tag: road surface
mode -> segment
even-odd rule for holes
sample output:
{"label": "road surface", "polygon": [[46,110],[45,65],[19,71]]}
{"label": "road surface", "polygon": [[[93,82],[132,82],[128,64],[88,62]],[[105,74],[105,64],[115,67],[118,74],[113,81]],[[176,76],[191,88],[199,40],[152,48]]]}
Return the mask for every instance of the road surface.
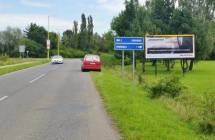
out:
{"label": "road surface", "polygon": [[116,140],[120,138],[117,133],[113,128],[104,110],[103,106],[90,77],[89,73],[84,73],[80,72],[81,61],[77,58],[72,60],[66,60],[63,65],[54,65],[48,64],[35,67],[1,76],[0,77],[0,140]]}

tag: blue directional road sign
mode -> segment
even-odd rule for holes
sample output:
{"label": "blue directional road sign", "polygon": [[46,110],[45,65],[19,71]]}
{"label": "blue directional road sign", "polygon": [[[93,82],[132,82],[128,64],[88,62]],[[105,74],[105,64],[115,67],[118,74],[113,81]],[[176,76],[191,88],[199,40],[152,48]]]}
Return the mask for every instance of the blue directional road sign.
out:
{"label": "blue directional road sign", "polygon": [[114,40],[114,50],[144,50],[144,38],[142,37],[115,37]]}

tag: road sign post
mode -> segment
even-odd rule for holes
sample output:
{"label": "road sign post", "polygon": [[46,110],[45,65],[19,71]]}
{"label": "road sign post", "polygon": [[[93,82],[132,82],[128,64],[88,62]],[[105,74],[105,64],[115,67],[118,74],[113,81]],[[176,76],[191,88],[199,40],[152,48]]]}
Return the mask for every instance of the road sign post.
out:
{"label": "road sign post", "polygon": [[57,51],[59,57],[60,54],[60,49],[59,51],[60,43],[60,32],[58,35],[58,42],[57,49],[58,47]]}
{"label": "road sign post", "polygon": [[49,52],[51,44],[50,40],[48,38],[47,43],[47,59],[49,59]]}
{"label": "road sign post", "polygon": [[27,55],[27,58],[29,58],[29,50],[26,51]]}
{"label": "road sign post", "polygon": [[133,50],[133,62],[132,75],[133,81],[135,78],[135,50]]}
{"label": "road sign post", "polygon": [[124,67],[124,58],[125,60],[124,52],[127,51],[133,51],[133,59],[132,74],[133,80],[135,77],[135,53],[136,49],[138,51],[144,50],[144,38],[142,37],[115,37],[114,40],[114,50],[122,51],[122,73],[123,75]]}
{"label": "road sign post", "polygon": [[50,22],[49,17],[48,15],[48,33],[47,38],[48,38],[47,41],[47,58],[49,61],[50,53],[49,55],[50,51],[49,53],[50,47],[50,43],[51,45],[49,38],[49,27],[50,23],[49,22]]}
{"label": "road sign post", "polygon": [[125,57],[125,53],[123,49],[122,54],[122,68],[121,66],[122,70],[122,76],[124,73],[124,66],[125,62],[124,64]]}
{"label": "road sign post", "polygon": [[26,47],[25,45],[20,45],[19,48],[20,58],[23,57],[24,57],[24,55]]}

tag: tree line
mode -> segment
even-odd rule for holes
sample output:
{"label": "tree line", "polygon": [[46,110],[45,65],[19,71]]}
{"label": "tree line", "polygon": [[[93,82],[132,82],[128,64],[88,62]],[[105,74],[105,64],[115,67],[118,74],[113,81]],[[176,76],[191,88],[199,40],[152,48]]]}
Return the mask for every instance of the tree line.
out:
{"label": "tree line", "polygon": [[[8,27],[5,31],[1,31],[0,34],[0,54],[3,55],[7,55],[12,57],[16,57],[19,56],[19,45],[25,45],[27,50],[29,51],[29,56],[32,57],[46,57],[47,50],[46,47],[46,41],[48,37],[48,31],[42,26],[40,26],[34,23],[31,23],[23,32],[18,28],[14,28]],[[81,53],[79,54],[81,55],[85,55],[83,54],[91,52],[95,52],[98,50],[101,43],[102,38],[98,33],[94,33],[94,27],[93,18],[91,15],[87,17],[83,13],[81,16],[81,22],[80,24],[76,21],[73,22],[73,27],[72,29],[68,29],[62,33],[62,37],[60,37],[60,46],[62,55],[67,55],[64,57],[73,57],[73,55],[77,52]],[[58,41],[58,33],[54,32],[50,32],[49,34],[49,38],[51,42],[51,51],[52,55],[56,54],[57,45]]]}
{"label": "tree line", "polygon": [[[118,16],[114,17],[112,21],[111,26],[112,30],[115,31],[118,36],[143,36],[147,34],[155,35],[162,34],[195,34],[196,58],[196,60],[209,59],[215,59],[215,0],[146,0],[145,4],[141,5],[138,0],[125,0],[125,10],[121,11]],[[193,59],[190,64],[190,69],[192,69],[193,63]]]}
{"label": "tree line", "polygon": [[[138,0],[125,0],[125,9],[120,12],[118,16],[114,17],[111,23],[111,29],[107,32],[101,35],[94,32],[94,23],[92,16],[81,15],[81,22],[73,21],[73,29],[68,29],[63,32],[60,43],[61,53],[67,57],[72,57],[74,56],[69,54],[78,54],[74,52],[78,52],[83,55],[85,53],[100,53],[98,52],[114,53],[113,46],[114,46],[113,38],[116,36],[143,36],[147,34],[195,34],[196,56],[196,60],[209,59],[215,59],[215,0],[146,0],[144,5],[140,4]],[[46,57],[46,43],[48,31],[45,28],[34,23],[31,23],[23,32],[17,28],[12,28],[8,27],[5,31],[0,31],[0,54],[5,55],[14,56],[18,56],[18,44],[25,44],[31,57]],[[57,48],[58,34],[55,32],[50,32],[51,48],[51,53],[54,54]],[[144,57],[142,52],[138,52],[138,58],[141,59]],[[128,51],[126,56],[130,56]],[[115,56],[120,56],[118,52]]]}

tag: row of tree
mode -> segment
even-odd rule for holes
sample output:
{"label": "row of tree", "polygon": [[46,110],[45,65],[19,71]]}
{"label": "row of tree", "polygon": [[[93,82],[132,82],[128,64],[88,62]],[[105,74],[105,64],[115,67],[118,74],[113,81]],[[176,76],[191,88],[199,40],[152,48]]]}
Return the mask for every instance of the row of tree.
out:
{"label": "row of tree", "polygon": [[[143,36],[147,34],[195,34],[196,40],[195,38],[196,54],[196,60],[209,59],[215,58],[215,1],[213,0],[146,0],[145,4],[141,5],[138,0],[125,0],[125,10],[121,12],[118,16],[113,19],[111,25],[112,30],[115,31],[118,36]],[[191,60],[189,64],[187,60],[185,60],[186,66],[183,66],[183,70],[192,70],[193,66],[194,60]],[[170,70],[171,62],[175,62],[168,60],[164,60],[164,64],[166,64],[168,70]],[[144,58],[143,53],[139,53],[140,58]]]}
{"label": "row of tree", "polygon": [[129,1],[125,0],[125,10],[121,12],[118,16],[114,18],[111,24],[112,29],[120,36],[143,36],[146,34],[195,34],[196,38],[196,53],[197,59],[207,59],[214,58],[215,44],[215,0],[147,0],[143,6],[139,4],[138,0],[131,0]]}
{"label": "row of tree", "polygon": [[71,31],[70,29],[65,31],[63,34],[62,41],[63,45],[69,48],[70,48],[83,49],[81,50],[87,51],[91,50],[94,46],[94,39],[93,41],[94,35],[94,31],[93,33],[94,27],[93,20],[92,16],[89,16],[87,19],[84,13],[83,15],[82,13],[81,17],[81,21],[80,30],[78,30],[78,22],[76,21],[73,22],[73,28]]}
{"label": "row of tree", "polygon": [[[0,53],[3,55],[8,55],[12,57],[18,56],[19,54],[19,45],[25,45],[27,50],[29,51],[29,56],[32,57],[46,57],[47,50],[46,47],[46,41],[48,37],[48,31],[42,26],[40,26],[34,23],[31,23],[22,33],[21,29],[8,27],[5,31],[0,32]],[[94,52],[98,50],[103,50],[98,47],[103,43],[101,42],[102,38],[101,36],[96,33],[94,33],[94,27],[92,15],[87,17],[83,13],[81,16],[81,20],[80,27],[78,22],[76,21],[73,22],[73,28],[68,30],[64,31],[62,37],[61,36],[60,46],[63,50],[60,52],[65,52],[72,49],[78,49],[84,52]],[[58,37],[58,33],[53,32],[49,32],[49,37],[51,41],[51,50],[55,50],[57,49]]]}
{"label": "row of tree", "polygon": [[[78,49],[86,53],[97,52],[106,52],[113,53],[113,40],[114,36],[143,36],[146,34],[195,34],[196,38],[196,59],[215,59],[215,0],[146,0],[145,4],[141,5],[138,0],[125,0],[125,10],[121,11],[118,16],[114,17],[111,23],[111,30],[103,34],[102,36],[94,32],[93,16],[86,17],[84,13],[81,16],[81,21],[80,25],[77,21],[73,21],[73,28],[65,31],[63,33],[60,44],[64,51],[68,51],[65,49]],[[20,29],[14,28],[8,28],[4,31],[0,32],[0,53],[4,55],[16,56],[18,53],[18,44],[25,44],[30,53],[28,54],[32,57],[46,57],[46,43],[48,32],[44,27],[32,23],[25,29],[24,34]],[[58,34],[52,31],[49,36],[51,41],[51,50],[55,50],[57,48]],[[141,51],[139,54],[140,58],[143,58]]]}
{"label": "row of tree", "polygon": [[17,51],[18,53],[18,49],[17,45],[21,39],[22,37],[23,39],[22,31],[20,29],[16,28],[12,28],[8,27],[5,31],[1,31],[0,34],[0,53],[3,55],[11,55],[11,56],[16,54]]}

